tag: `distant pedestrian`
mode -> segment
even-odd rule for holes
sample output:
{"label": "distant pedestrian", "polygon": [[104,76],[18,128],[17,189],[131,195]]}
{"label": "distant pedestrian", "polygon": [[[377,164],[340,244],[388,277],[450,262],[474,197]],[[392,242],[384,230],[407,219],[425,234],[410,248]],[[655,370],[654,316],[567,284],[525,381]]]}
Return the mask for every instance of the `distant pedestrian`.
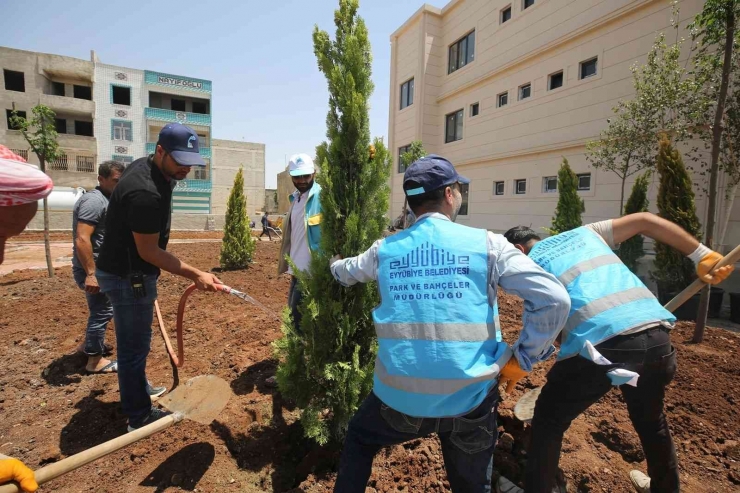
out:
{"label": "distant pedestrian", "polygon": [[267,211],[265,211],[261,219],[262,228],[263,228],[261,235],[258,237],[260,238],[266,234],[267,234],[270,241],[272,241],[271,236],[270,228],[270,224]]}
{"label": "distant pedestrian", "polygon": [[118,182],[125,168],[122,163],[114,161],[104,161],[98,168],[98,186],[93,190],[83,195],[76,203],[73,210],[72,226],[73,234],[73,276],[77,286],[85,292],[89,312],[82,352],[88,356],[86,371],[90,373],[113,373],[117,371],[117,362],[106,359],[104,355],[110,351],[110,346],[105,346],[105,336],[108,323],[113,317],[113,308],[107,296],[101,292],[95,274],[95,265],[105,234],[105,218],[110,196]]}

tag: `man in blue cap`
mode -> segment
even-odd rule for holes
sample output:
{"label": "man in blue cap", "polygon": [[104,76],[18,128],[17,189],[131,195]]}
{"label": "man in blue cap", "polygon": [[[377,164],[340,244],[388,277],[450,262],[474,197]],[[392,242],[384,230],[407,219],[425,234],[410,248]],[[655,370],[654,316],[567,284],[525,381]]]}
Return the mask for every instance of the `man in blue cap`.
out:
{"label": "man in blue cap", "polygon": [[[117,342],[118,375],[122,407],[129,420],[128,431],[137,429],[169,414],[152,407],[148,382],[145,375],[146,359],[150,349],[153,304],[157,297],[156,283],[161,269],[192,280],[200,290],[216,291],[215,285],[220,283],[217,277],[192,267],[166,251],[170,230],[172,193],[177,181],[186,178],[192,166],[205,166],[200,154],[198,136],[191,128],[181,124],[167,124],[160,132],[155,153],[135,161],[128,165],[110,198],[105,224],[106,234],[96,265],[96,275],[101,291],[109,297],[113,310]],[[165,388],[155,394],[164,393]]]}
{"label": "man in blue cap", "polygon": [[[364,401],[350,422],[334,492],[365,492],[374,456],[382,447],[437,433],[440,438],[449,482],[453,492],[478,493],[491,491],[493,452],[497,436],[496,414],[499,381],[509,389],[536,364],[554,352],[553,341],[565,322],[570,306],[567,293],[557,280],[508,243],[503,236],[454,223],[462,203],[460,185],[470,181],[459,175],[448,160],[431,154],[414,162],[405,172],[403,187],[408,203],[417,219],[413,226],[390,237],[375,242],[370,249],[356,257],[342,260],[332,259],[331,270],[336,280],[347,287],[359,282],[377,281],[382,303],[372,312],[378,338],[373,391]],[[523,329],[519,339],[511,348],[502,340],[498,317],[497,294],[498,286],[524,299]]]}

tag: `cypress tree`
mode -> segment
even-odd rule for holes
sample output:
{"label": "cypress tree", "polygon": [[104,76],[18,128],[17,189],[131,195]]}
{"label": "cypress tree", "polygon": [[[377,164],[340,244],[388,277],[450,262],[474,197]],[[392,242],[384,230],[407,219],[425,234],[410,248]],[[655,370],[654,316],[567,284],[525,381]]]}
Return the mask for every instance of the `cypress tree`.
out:
{"label": "cypress tree", "polygon": [[[685,167],[680,153],[674,148],[666,135],[662,134],[659,141],[659,151],[657,157],[657,168],[659,175],[659,187],[657,201],[658,212],[659,216],[680,226],[694,237],[701,239],[701,225],[696,214],[695,197],[692,187],[692,181]],[[654,277],[657,281],[660,292],[664,294],[675,293],[684,288],[695,279],[695,268],[692,261],[687,258],[680,252],[664,244],[656,242],[655,247],[656,252]]]}
{"label": "cypress tree", "polygon": [[366,25],[357,14],[359,0],[341,0],[335,14],[336,34],[333,40],[316,26],[313,34],[314,50],[320,71],[326,76],[329,90],[329,109],[327,117],[327,140],[317,147],[318,182],[322,187],[321,198],[322,212],[321,229],[322,237],[319,251],[313,252],[309,272],[297,275],[303,292],[301,333],[296,332],[288,315],[283,326],[284,337],[275,343],[280,362],[276,377],[281,392],[302,408],[301,421],[306,435],[322,444],[343,438],[349,420],[363,398],[371,391],[374,360],[377,344],[370,311],[380,302],[375,284],[361,284],[345,289],[333,279],[329,269],[329,259],[336,253],[348,258],[364,251],[381,235],[386,223],[385,215],[388,209],[388,180],[390,169],[387,149],[379,138],[370,146],[368,101],[373,89],[371,78],[371,52]]}
{"label": "cypress tree", "polygon": [[[634,184],[630,195],[625,206],[625,215],[647,211],[649,204],[648,195],[649,181],[651,173],[648,171],[637,178]],[[644,248],[644,239],[642,235],[636,235],[631,238],[621,243],[618,252],[618,256],[631,271],[636,274],[638,266],[638,261],[645,255]]]}
{"label": "cypress tree", "polygon": [[579,196],[577,191],[578,187],[578,176],[572,171],[566,158],[563,158],[563,162],[558,173],[558,189],[559,195],[558,202],[552,224],[551,233],[556,234],[571,230],[581,226],[582,222],[581,214],[585,211],[584,201]]}
{"label": "cypress tree", "polygon": [[253,258],[255,247],[255,242],[251,234],[251,230],[249,226],[249,219],[247,215],[246,200],[244,193],[243,169],[240,168],[235,178],[233,187],[228,200],[223,239],[221,248],[220,261],[221,268],[230,270],[246,268]]}

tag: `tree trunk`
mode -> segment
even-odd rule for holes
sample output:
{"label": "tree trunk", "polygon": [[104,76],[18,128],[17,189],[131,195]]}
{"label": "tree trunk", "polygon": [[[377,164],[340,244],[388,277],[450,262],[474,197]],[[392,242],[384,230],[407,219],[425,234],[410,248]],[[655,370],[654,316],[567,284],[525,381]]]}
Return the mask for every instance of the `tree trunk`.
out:
{"label": "tree trunk", "polygon": [[734,202],[735,198],[740,182],[737,182],[732,188],[726,201],[725,208],[723,215],[723,218],[721,222],[721,226],[719,238],[719,245],[724,245],[724,243]]}
{"label": "tree trunk", "polygon": [[[44,197],[43,201],[44,235],[45,256],[46,256],[47,269],[49,277],[54,277],[53,265],[51,255],[49,231],[49,220],[48,197]],[[40,170],[45,173],[45,159],[40,157]]]}
{"label": "tree trunk", "polygon": [[[714,236],[717,195],[717,189],[720,147],[722,134],[722,123],[730,75],[735,25],[734,8],[728,8],[726,23],[726,37],[725,41],[721,83],[714,122],[712,140],[711,163],[708,211],[705,232],[705,244],[714,249]],[[706,286],[702,291],[698,314],[693,338],[693,342],[698,343],[702,342],[708,313],[710,287]]]}
{"label": "tree trunk", "polygon": [[624,198],[626,179],[626,172],[622,177],[621,185],[620,206],[619,216],[621,217],[623,215],[624,211]]}

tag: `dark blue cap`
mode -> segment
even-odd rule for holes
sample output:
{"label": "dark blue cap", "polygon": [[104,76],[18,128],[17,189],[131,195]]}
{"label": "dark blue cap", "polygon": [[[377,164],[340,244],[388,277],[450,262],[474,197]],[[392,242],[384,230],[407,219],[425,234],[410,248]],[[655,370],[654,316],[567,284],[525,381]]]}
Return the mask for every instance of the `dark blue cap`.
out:
{"label": "dark blue cap", "polygon": [[198,136],[194,130],[188,126],[177,123],[169,123],[160,131],[158,144],[162,146],[164,150],[168,152],[177,163],[182,166],[205,166],[205,162],[199,152],[199,141]]}
{"label": "dark blue cap", "polygon": [[[470,180],[458,174],[453,165],[446,159],[438,155],[430,154],[419,159],[409,166],[404,175],[404,191],[407,196],[411,196],[423,194],[455,183],[468,184]],[[413,185],[414,188],[407,188],[407,182],[414,182],[419,185]]]}

